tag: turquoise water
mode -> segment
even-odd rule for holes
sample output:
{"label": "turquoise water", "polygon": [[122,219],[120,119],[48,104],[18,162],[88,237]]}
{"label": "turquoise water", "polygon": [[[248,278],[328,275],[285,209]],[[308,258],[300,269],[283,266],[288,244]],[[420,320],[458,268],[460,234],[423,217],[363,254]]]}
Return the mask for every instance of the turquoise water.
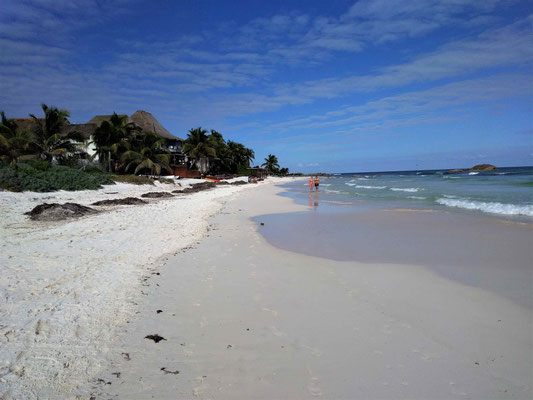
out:
{"label": "turquoise water", "polygon": [[[321,201],[357,203],[370,202],[375,205],[403,207],[466,210],[502,216],[533,217],[533,167],[519,167],[515,168],[503,168],[489,172],[470,172],[451,174],[439,170],[344,174],[332,175],[328,178],[323,178],[320,185]],[[299,191],[308,191],[307,183],[300,185]]]}

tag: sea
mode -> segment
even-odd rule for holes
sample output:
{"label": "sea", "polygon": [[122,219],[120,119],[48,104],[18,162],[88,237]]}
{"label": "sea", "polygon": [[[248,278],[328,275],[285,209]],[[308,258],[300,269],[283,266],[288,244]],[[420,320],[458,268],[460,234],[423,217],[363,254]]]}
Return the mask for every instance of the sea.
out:
{"label": "sea", "polygon": [[290,251],[334,260],[423,266],[449,279],[498,293],[523,306],[533,309],[533,293],[530,288],[533,268],[533,167],[508,167],[486,172],[464,172],[451,174],[444,170],[432,170],[346,173],[321,176],[319,190],[310,192],[307,179],[295,181],[284,185],[281,194],[309,207],[298,212],[262,215],[253,218],[262,234],[271,245]]}
{"label": "sea", "polygon": [[[400,207],[420,209],[453,210],[466,210],[494,215],[530,219],[533,215],[533,166],[511,167],[499,168],[495,171],[450,173],[445,170],[429,170],[349,173],[331,174],[329,178],[321,177],[321,183],[319,187],[321,203],[354,204],[382,207]],[[308,183],[299,182],[300,186],[298,192],[308,192]]]}

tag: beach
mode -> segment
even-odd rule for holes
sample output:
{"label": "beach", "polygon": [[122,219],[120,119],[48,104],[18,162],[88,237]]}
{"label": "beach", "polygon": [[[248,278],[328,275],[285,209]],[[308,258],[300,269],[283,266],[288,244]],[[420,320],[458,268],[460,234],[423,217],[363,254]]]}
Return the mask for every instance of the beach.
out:
{"label": "beach", "polygon": [[[289,197],[277,195],[286,190],[270,183],[239,193],[210,218],[205,237],[184,251],[169,257],[165,264],[148,275],[135,311],[112,341],[108,342],[107,365],[93,382],[92,394],[97,398],[294,399],[395,399],[402,398],[435,399],[466,398],[473,399],[532,398],[532,309],[496,290],[462,281],[460,277],[448,276],[424,265],[424,259],[398,262],[376,258],[362,261],[334,259],[293,249],[294,238],[313,238],[316,232],[292,229],[293,239],[285,235],[287,250],[269,242],[273,230],[292,223],[296,215],[316,212],[316,205],[299,204]],[[461,227],[446,226],[450,235],[457,234]],[[417,214],[396,210],[402,217]]]}
{"label": "beach", "polygon": [[32,221],[24,214],[43,202],[56,203],[74,202],[89,206],[96,201],[140,196],[144,193],[179,190],[199,181],[191,179],[183,179],[171,184],[142,185],[122,184],[109,185],[100,190],[71,192],[63,191],[44,193],[26,192],[22,193],[0,192],[0,237],[0,395],[1,399],[88,398],[95,375],[105,366],[105,357],[117,329],[134,316],[141,298],[145,297],[145,279],[172,254],[198,242],[206,233],[210,216],[219,211],[223,204],[239,192],[255,185],[225,185],[202,192],[159,199],[146,199],[149,204],[134,206],[91,206],[101,213],[67,221],[48,222]]}

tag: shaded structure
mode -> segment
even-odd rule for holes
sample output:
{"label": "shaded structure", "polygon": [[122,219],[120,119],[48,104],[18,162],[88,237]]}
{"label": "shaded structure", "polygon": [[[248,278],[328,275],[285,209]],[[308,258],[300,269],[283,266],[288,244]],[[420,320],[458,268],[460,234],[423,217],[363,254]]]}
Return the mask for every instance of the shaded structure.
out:
{"label": "shaded structure", "polygon": [[267,170],[263,168],[257,167],[252,167],[254,168],[250,168],[246,169],[249,171],[249,176],[254,177],[258,179],[263,179],[267,177]]}

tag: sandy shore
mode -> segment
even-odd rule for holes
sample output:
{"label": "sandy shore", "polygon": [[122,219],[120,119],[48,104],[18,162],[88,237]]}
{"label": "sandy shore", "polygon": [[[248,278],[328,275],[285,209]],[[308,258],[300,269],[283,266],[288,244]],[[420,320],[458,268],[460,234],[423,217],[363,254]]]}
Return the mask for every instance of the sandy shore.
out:
{"label": "sandy shore", "polygon": [[[207,237],[187,250],[172,257],[147,280],[135,315],[109,346],[108,367],[93,383],[92,393],[98,398],[145,399],[197,398],[202,399],[392,399],[407,398],[430,399],[473,399],[532,398],[533,317],[530,310],[487,290],[471,287],[445,278],[421,266],[333,260],[289,252],[270,245],[260,234],[261,226],[251,221],[251,217],[261,214],[307,210],[306,206],[295,205],[291,199],[274,195],[281,189],[264,184],[256,189],[242,192],[211,219]],[[162,336],[159,342],[147,339],[147,335]]]}
{"label": "sandy shore", "polygon": [[[140,298],[144,297],[145,279],[173,253],[196,243],[206,234],[209,217],[220,210],[223,204],[241,191],[250,189],[256,185],[232,186],[220,186],[213,190],[165,199],[148,199],[150,204],[135,206],[98,207],[103,213],[69,221],[48,223],[31,221],[23,213],[44,202],[74,202],[87,205],[100,200],[139,196],[150,191],[170,191],[181,188],[176,184],[143,185],[117,184],[95,191],[40,193],[16,193],[0,192],[0,380],[0,399],[30,399],[87,398],[95,377],[106,363],[106,355],[117,328],[124,325],[137,311]],[[197,180],[179,180],[183,188]]]}

